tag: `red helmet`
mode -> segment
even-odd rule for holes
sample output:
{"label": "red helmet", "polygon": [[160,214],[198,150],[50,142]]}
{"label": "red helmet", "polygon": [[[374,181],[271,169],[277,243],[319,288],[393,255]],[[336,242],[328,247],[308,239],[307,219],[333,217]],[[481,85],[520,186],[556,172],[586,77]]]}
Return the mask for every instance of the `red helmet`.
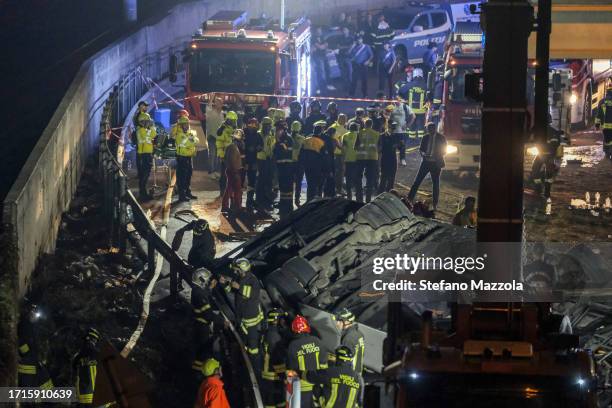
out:
{"label": "red helmet", "polygon": [[311,331],[310,326],[307,320],[304,316],[298,315],[294,318],[294,319],[291,325],[292,332],[297,334],[306,333],[310,333]]}
{"label": "red helmet", "polygon": [[180,117],[182,116],[186,117],[189,117],[189,112],[186,110],[181,110],[178,112],[178,116]]}

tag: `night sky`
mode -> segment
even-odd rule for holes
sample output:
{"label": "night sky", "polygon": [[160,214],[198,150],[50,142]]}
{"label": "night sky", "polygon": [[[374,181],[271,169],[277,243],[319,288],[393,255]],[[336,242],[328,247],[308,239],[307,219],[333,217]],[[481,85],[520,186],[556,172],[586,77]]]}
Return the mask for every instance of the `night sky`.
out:
{"label": "night sky", "polygon": [[[0,136],[2,157],[0,161],[0,200],[3,200],[29,154],[62,98],[83,61],[121,36],[125,29],[122,22],[122,0],[0,0],[0,39],[2,54],[0,58],[1,90],[2,100],[0,112]],[[139,17],[142,21],[163,13],[181,0],[139,0]]]}

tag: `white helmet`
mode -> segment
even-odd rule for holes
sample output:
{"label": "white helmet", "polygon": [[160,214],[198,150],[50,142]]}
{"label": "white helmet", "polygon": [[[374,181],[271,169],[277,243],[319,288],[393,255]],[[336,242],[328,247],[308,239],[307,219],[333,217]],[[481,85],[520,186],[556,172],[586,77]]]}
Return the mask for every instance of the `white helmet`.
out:
{"label": "white helmet", "polygon": [[415,68],[413,71],[413,77],[416,78],[423,78],[424,74],[422,69],[420,68]]}

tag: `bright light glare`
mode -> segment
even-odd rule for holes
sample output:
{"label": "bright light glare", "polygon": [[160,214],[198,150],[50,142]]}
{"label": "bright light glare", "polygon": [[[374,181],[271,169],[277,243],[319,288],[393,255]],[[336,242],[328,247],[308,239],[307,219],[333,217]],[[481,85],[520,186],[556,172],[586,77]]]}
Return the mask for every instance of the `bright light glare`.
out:
{"label": "bright light glare", "polygon": [[458,151],[458,147],[450,144],[448,144],[446,148],[446,154],[456,154]]}
{"label": "bright light glare", "polygon": [[527,153],[533,156],[537,156],[539,155],[539,151],[538,147],[534,146],[531,147],[527,149]]}
{"label": "bright light glare", "polygon": [[570,97],[570,104],[574,105],[577,101],[577,95],[575,93],[571,93],[573,94]]}
{"label": "bright light glare", "polygon": [[586,381],[582,378],[579,377],[577,380],[577,384],[580,386],[581,386],[585,385]]}
{"label": "bright light glare", "polygon": [[413,372],[409,374],[410,378],[414,380],[418,379],[419,375],[415,372]]}

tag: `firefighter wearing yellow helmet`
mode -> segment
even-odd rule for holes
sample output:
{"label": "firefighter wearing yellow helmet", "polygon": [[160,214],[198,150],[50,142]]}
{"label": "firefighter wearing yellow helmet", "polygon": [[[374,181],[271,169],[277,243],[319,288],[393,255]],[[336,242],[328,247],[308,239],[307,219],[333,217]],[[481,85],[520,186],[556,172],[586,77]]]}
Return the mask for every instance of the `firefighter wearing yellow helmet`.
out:
{"label": "firefighter wearing yellow helmet", "polygon": [[237,128],[238,117],[237,113],[233,111],[229,111],[226,115],[225,120],[217,130],[216,147],[217,155],[220,165],[220,170],[219,187],[221,197],[224,193],[226,185],[225,169],[226,171],[225,156],[225,151],[227,147],[233,143],[233,138],[232,136]]}
{"label": "firefighter wearing yellow helmet", "polygon": [[189,120],[186,116],[180,116],[177,122],[176,140],[177,160],[177,167],[176,172],[179,197],[179,201],[183,202],[198,198],[192,194],[190,186],[193,169],[193,158],[196,154],[196,146],[199,140],[194,130],[190,129]]}
{"label": "firefighter wearing yellow helmet", "polygon": [[157,135],[155,126],[149,114],[145,112],[138,115],[138,123],[139,125],[136,131],[137,147],[137,165],[139,184],[139,189],[140,199],[146,201],[152,199],[146,188],[153,162],[153,155],[155,139]]}

